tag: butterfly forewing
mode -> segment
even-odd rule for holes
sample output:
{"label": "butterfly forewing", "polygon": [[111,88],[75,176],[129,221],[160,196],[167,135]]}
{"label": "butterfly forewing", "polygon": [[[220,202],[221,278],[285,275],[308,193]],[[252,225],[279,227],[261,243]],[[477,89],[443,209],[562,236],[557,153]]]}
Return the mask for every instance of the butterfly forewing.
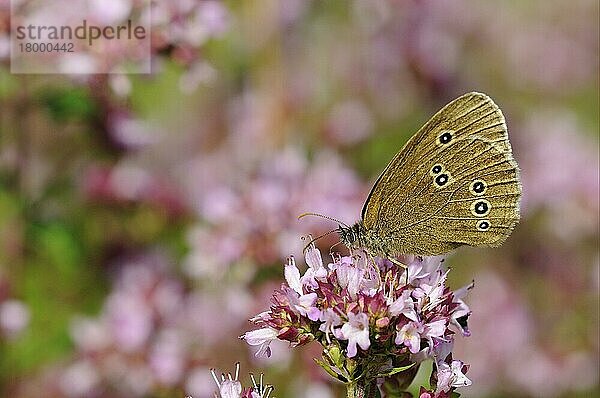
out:
{"label": "butterfly forewing", "polygon": [[428,255],[445,253],[461,245],[483,246],[497,246],[507,238],[519,219],[519,203],[521,191],[518,167],[513,158],[503,115],[495,103],[486,95],[478,93],[468,93],[451,102],[430,119],[418,133],[413,136],[387,166],[375,184],[363,208],[363,225],[370,234],[385,240],[388,250],[394,253],[410,253]]}

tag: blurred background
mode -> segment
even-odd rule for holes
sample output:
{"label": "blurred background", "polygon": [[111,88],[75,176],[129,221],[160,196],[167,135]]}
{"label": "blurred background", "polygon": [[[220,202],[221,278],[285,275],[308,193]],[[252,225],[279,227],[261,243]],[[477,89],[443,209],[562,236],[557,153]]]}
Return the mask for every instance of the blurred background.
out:
{"label": "blurred background", "polygon": [[[599,141],[599,3],[593,0],[484,2],[460,0],[238,1],[155,0],[152,15],[152,75],[14,75],[9,73],[9,0],[0,0],[0,397],[212,397],[215,387],[208,370],[233,371],[235,361],[242,361],[242,378],[248,386],[247,372],[263,373],[278,397],[331,398],[343,396],[339,386],[311,361],[321,352],[316,344],[290,350],[285,344],[273,346],[274,357],[260,361],[238,336],[251,328],[247,318],[268,308],[270,292],[282,282],[284,257],[294,253],[301,258],[302,236],[327,231],[336,225],[317,219],[295,219],[302,212],[315,211],[349,222],[356,221],[372,182],[405,141],[439,108],[458,95],[475,90],[489,94],[503,109],[524,185],[521,224],[501,249],[461,249],[449,258],[452,289],[475,279],[475,288],[466,300],[472,309],[470,338],[459,338],[454,356],[468,363],[473,386],[462,391],[464,397],[598,397],[599,325]],[[144,5],[134,0],[97,1],[103,16],[119,23]],[[325,253],[336,238],[319,241]],[[425,383],[429,374],[421,373],[418,382]]]}

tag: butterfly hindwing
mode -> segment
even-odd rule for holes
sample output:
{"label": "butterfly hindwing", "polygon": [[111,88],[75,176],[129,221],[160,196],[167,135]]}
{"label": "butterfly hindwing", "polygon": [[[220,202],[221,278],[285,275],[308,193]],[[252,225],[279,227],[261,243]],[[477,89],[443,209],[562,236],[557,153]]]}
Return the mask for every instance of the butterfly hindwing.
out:
{"label": "butterfly hindwing", "polygon": [[429,255],[445,253],[461,245],[484,246],[497,246],[507,238],[519,219],[519,203],[521,191],[518,167],[513,158],[503,115],[495,103],[486,95],[478,93],[468,93],[454,100],[432,117],[418,133],[413,136],[387,166],[374,186],[363,209],[363,223],[366,229],[387,242],[387,246],[395,252]]}

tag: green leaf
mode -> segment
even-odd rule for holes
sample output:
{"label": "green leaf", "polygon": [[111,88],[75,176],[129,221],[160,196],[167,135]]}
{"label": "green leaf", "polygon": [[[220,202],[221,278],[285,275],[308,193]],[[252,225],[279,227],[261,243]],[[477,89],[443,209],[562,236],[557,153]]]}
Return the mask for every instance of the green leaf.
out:
{"label": "green leaf", "polygon": [[347,380],[341,375],[337,372],[328,364],[327,363],[316,358],[313,358],[314,361],[325,370],[328,374],[334,378],[343,382],[347,382]]}
{"label": "green leaf", "polygon": [[343,368],[344,364],[344,359],[346,358],[342,355],[342,351],[337,345],[333,345],[329,348],[324,350],[324,353],[331,361],[335,366],[339,368]]}
{"label": "green leaf", "polygon": [[378,374],[377,378],[378,377],[388,377],[404,371],[413,367],[415,365],[414,363],[406,366],[393,368],[391,369],[387,372]]}

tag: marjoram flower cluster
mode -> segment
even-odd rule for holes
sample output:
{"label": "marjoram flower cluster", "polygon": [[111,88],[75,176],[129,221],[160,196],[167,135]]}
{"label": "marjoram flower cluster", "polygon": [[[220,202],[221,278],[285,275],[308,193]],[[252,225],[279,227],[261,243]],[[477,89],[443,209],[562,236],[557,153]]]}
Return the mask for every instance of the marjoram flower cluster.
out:
{"label": "marjoram flower cluster", "polygon": [[312,244],[305,252],[307,269],[302,276],[293,257],[288,258],[285,268],[285,282],[273,295],[270,309],[255,316],[251,321],[261,328],[245,333],[242,337],[249,345],[258,346],[257,356],[270,355],[270,342],[277,339],[287,341],[293,346],[300,346],[316,340],[323,346],[323,358],[314,360],[336,379],[349,384],[361,379],[376,382],[383,395],[395,396],[412,382],[422,361],[432,359],[434,364],[431,376],[431,391],[422,387],[420,396],[430,398],[450,397],[456,387],[470,386],[471,382],[465,375],[469,366],[451,356],[456,333],[469,336],[467,321],[470,311],[463,298],[474,283],[452,292],[446,285],[448,272],[443,269],[443,257],[400,256],[399,261],[406,265],[406,269],[393,265],[389,260],[362,255],[352,257],[333,255],[333,261],[325,267],[320,251]]}
{"label": "marjoram flower cluster", "polygon": [[272,386],[263,384],[263,376],[261,373],[258,383],[253,374],[250,375],[252,382],[252,387],[243,388],[242,384],[239,379],[240,362],[236,363],[235,376],[230,373],[226,375],[222,373],[220,379],[217,375],[215,369],[211,369],[211,374],[220,392],[214,394],[215,398],[270,398],[273,390]]}

